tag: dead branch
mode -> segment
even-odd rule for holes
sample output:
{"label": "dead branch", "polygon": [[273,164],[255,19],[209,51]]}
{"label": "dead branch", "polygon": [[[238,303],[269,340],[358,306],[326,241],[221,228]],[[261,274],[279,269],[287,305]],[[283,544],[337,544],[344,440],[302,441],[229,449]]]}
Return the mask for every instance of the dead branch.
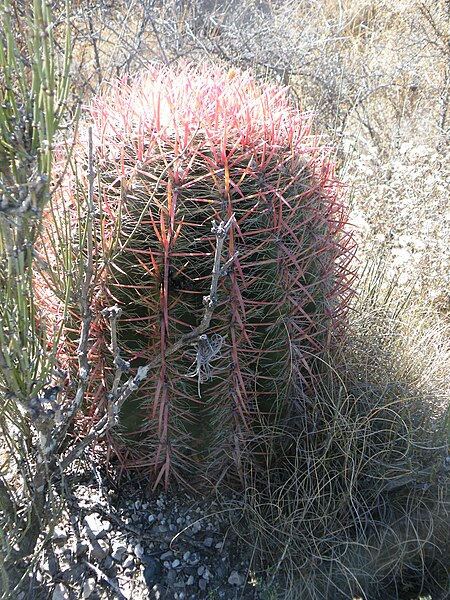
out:
{"label": "dead branch", "polygon": [[[216,247],[209,295],[203,297],[204,313],[200,324],[190,332],[184,335],[167,349],[163,357],[159,356],[145,365],[138,368],[136,374],[128,379],[122,386],[118,387],[122,374],[129,369],[129,364],[121,358],[117,338],[117,321],[122,311],[116,306],[102,310],[102,314],[111,322],[111,348],[113,353],[116,370],[112,389],[108,396],[108,409],[106,414],[96,423],[91,431],[66,457],[59,465],[63,472],[91,443],[105,435],[116,423],[118,415],[123,404],[131,394],[138,390],[146,379],[150,370],[158,366],[162,360],[169,357],[186,345],[197,343],[200,349],[200,343],[210,324],[213,314],[218,302],[218,284],[221,277],[225,276],[238,255],[237,252],[221,266],[221,259],[225,240],[235,220],[234,213],[227,222],[222,221],[218,225],[213,219],[212,224],[212,231],[216,237]],[[81,379],[77,393],[84,395],[85,383]],[[83,323],[90,323],[86,319]]]}

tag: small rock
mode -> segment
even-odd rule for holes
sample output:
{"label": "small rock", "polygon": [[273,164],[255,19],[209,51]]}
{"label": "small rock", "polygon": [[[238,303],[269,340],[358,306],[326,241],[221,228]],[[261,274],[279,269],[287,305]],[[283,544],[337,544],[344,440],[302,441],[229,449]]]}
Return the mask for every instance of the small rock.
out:
{"label": "small rock", "polygon": [[86,569],[84,565],[79,563],[70,565],[65,569],[60,574],[64,583],[69,584],[72,586],[77,584],[83,577],[85,575]]}
{"label": "small rock", "polygon": [[161,566],[160,562],[156,560],[151,558],[147,558],[145,562],[145,568],[143,572],[143,576],[146,584],[148,588],[152,588],[158,581],[160,577],[161,573]]}
{"label": "small rock", "polygon": [[95,560],[100,561],[104,559],[109,553],[110,549],[109,545],[105,540],[99,539],[101,540],[93,540],[91,545],[90,556],[91,560]]}
{"label": "small rock", "polygon": [[113,552],[112,550],[111,558],[119,563],[127,549],[125,545],[124,544],[119,542],[120,543],[114,543],[112,547]]}
{"label": "small rock", "polygon": [[201,591],[205,591],[207,587],[207,583],[205,579],[201,578],[198,583],[199,588]]}
{"label": "small rock", "polygon": [[119,577],[118,579],[120,592],[125,600],[129,600],[132,598],[133,594],[133,584],[131,581],[127,580],[128,581],[122,581]]}
{"label": "small rock", "polygon": [[179,559],[175,559],[172,563],[171,565],[173,569],[175,569],[181,565],[181,563]]}
{"label": "small rock", "polygon": [[223,564],[219,564],[216,569],[216,575],[218,579],[220,579],[224,578],[227,570],[224,564],[222,563]]}
{"label": "small rock", "polygon": [[83,583],[82,592],[82,597],[86,599],[90,597],[94,591],[96,586],[96,580],[93,578],[89,578]]}
{"label": "small rock", "polygon": [[205,571],[205,567],[206,566],[202,565],[200,566],[199,566],[197,570],[197,574],[200,576],[202,576]]}
{"label": "small rock", "polygon": [[111,522],[107,520],[102,520],[104,531],[107,532],[111,531],[112,528],[111,523]]}
{"label": "small rock", "polygon": [[128,555],[125,559],[122,565],[124,569],[132,568],[134,565],[134,558],[132,555]]}
{"label": "small rock", "polygon": [[77,557],[81,557],[84,556],[87,552],[89,546],[88,545],[86,542],[77,542],[75,551]]}
{"label": "small rock", "polygon": [[202,525],[200,521],[196,521],[192,526],[192,530],[194,533],[198,533],[202,529]]}
{"label": "small rock", "polygon": [[103,537],[106,533],[106,531],[98,513],[91,513],[84,518],[84,522],[89,536],[93,539],[97,539]]}
{"label": "small rock", "polygon": [[168,559],[173,557],[173,552],[170,550],[167,551],[160,555],[160,560],[163,561],[167,560]]}
{"label": "small rock", "polygon": [[156,516],[152,514],[148,515],[147,519],[149,524],[151,524],[156,520]]}
{"label": "small rock", "polygon": [[55,588],[52,595],[52,600],[69,600],[69,596],[66,588],[63,584],[59,583]]}
{"label": "small rock", "polygon": [[183,559],[184,561],[188,561],[191,555],[191,552],[190,551],[186,551],[183,555]]}
{"label": "small rock", "polygon": [[166,580],[169,585],[173,585],[175,582],[177,578],[177,574],[175,570],[171,569],[169,569],[166,576]]}
{"label": "small rock", "polygon": [[140,543],[139,543],[135,545],[134,549],[134,553],[136,557],[140,560],[143,558],[145,551],[143,547]]}
{"label": "small rock", "polygon": [[228,583],[233,586],[240,586],[244,585],[245,582],[245,578],[236,571],[232,571],[228,579]]}
{"label": "small rock", "polygon": [[148,600],[162,600],[167,597],[165,594],[166,590],[159,584],[157,584],[151,589],[149,595]]}
{"label": "small rock", "polygon": [[192,575],[190,575],[187,580],[186,583],[187,586],[192,586],[194,583],[194,576]]}
{"label": "small rock", "polygon": [[62,545],[66,543],[68,538],[67,534],[64,530],[57,528],[55,528],[52,536],[52,540],[55,544],[60,545]]}
{"label": "small rock", "polygon": [[114,561],[109,554],[108,556],[106,556],[103,562],[102,568],[105,570],[107,570],[114,566]]}
{"label": "small rock", "polygon": [[204,580],[209,581],[212,577],[212,573],[210,572],[208,568],[206,568],[202,575],[203,579],[206,579]]}
{"label": "small rock", "polygon": [[206,547],[210,549],[213,543],[213,538],[209,537],[208,537],[204,539],[203,545]]}

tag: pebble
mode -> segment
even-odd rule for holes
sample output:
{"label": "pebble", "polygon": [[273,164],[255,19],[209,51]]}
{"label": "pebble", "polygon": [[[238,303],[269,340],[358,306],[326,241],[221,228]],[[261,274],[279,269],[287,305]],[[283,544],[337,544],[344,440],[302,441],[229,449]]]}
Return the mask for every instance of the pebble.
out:
{"label": "pebble", "polygon": [[245,582],[245,578],[236,571],[232,571],[229,577],[228,578],[228,583],[233,586],[238,586],[238,587],[242,586]]}
{"label": "pebble", "polygon": [[90,552],[90,556],[91,560],[96,560],[101,561],[109,554],[110,550],[109,544],[105,540],[99,539],[101,540],[93,540],[91,546]]}
{"label": "pebble", "polygon": [[171,569],[170,568],[167,572],[166,579],[167,583],[171,585],[174,584],[177,578],[177,573],[175,570]]}
{"label": "pebble", "polygon": [[136,557],[140,560],[143,558],[145,552],[143,546],[139,543],[135,545],[134,549],[134,553]]}
{"label": "pebble", "polygon": [[82,592],[82,597],[86,599],[90,597],[95,590],[96,584],[96,580],[93,578],[89,578],[83,583]]}
{"label": "pebble", "polygon": [[102,520],[104,531],[107,532],[111,531],[112,525],[111,527],[111,522],[107,520]]}
{"label": "pebble", "polygon": [[68,592],[66,588],[63,584],[59,583],[55,588],[52,595],[52,600],[69,600],[69,597]]}
{"label": "pebble", "polygon": [[75,551],[77,556],[80,557],[84,556],[87,552],[89,546],[86,542],[82,541],[76,543],[76,546]]}
{"label": "pebble", "polygon": [[202,525],[200,521],[196,521],[192,526],[192,530],[194,533],[198,533],[202,529]]}
{"label": "pebble", "polygon": [[55,528],[52,536],[52,540],[55,544],[60,545],[64,544],[66,543],[68,538],[67,533],[63,530],[59,528]]}
{"label": "pebble", "polygon": [[87,530],[89,536],[94,539],[97,539],[104,536],[106,533],[103,523],[100,518],[98,513],[95,512],[85,516],[84,520]]}
{"label": "pebble", "polygon": [[[183,504],[178,505],[173,499],[160,496],[158,506],[155,497],[145,502],[134,498],[114,506],[121,521],[103,519],[105,507],[104,498],[96,499],[86,490],[81,498],[77,496],[77,509],[85,498],[83,513],[69,523],[70,512],[62,523],[55,528],[51,554],[54,558],[51,567],[49,560],[50,554],[46,555],[39,567],[44,576],[40,585],[47,586],[48,576],[52,578],[60,573],[59,586],[50,592],[49,600],[69,600],[69,590],[65,586],[69,583],[76,598],[93,600],[102,594],[104,585],[94,576],[95,570],[87,568],[85,560],[89,561],[116,584],[123,597],[128,600],[153,599],[166,597],[175,600],[198,600],[208,597],[208,586],[214,583],[214,596],[219,600],[229,600],[232,595],[228,586],[241,587],[245,584],[245,578],[239,573],[246,573],[248,562],[240,562],[244,554],[236,548],[236,540],[232,534],[223,542],[217,542],[228,523],[220,515],[210,520],[204,516],[212,513],[210,504],[205,503],[190,509],[183,498]],[[180,532],[171,549],[167,532]],[[136,532],[126,527],[121,528],[120,523],[134,526]],[[247,595],[242,592],[242,600],[248,600]],[[64,550],[68,551],[70,556],[66,556]]]}
{"label": "pebble", "polygon": [[128,555],[122,564],[123,568],[126,569],[130,568],[134,566],[134,559],[132,555]]}
{"label": "pebble", "polygon": [[149,589],[156,584],[160,578],[162,569],[160,562],[156,560],[151,558],[147,558],[145,564],[145,568],[143,572],[143,576],[146,584]]}
{"label": "pebble", "polygon": [[117,543],[113,544],[112,549],[113,550],[111,556],[112,559],[118,562],[120,562],[124,554],[127,550],[127,548],[124,544],[119,542],[120,543]]}

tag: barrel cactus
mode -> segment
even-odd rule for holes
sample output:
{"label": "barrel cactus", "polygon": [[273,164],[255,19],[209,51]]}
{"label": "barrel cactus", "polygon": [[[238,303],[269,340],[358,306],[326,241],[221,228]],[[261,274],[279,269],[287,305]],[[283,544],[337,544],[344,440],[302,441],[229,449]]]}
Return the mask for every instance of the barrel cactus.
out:
{"label": "barrel cactus", "polygon": [[[345,325],[346,306],[351,293],[353,241],[346,229],[347,212],[343,203],[343,185],[335,177],[329,151],[311,132],[311,117],[296,109],[284,87],[257,83],[249,72],[228,71],[215,66],[183,66],[172,68],[153,67],[135,79],[120,78],[90,105],[68,168],[63,169],[65,181],[55,193],[61,209],[78,219],[76,196],[87,192],[83,165],[87,165],[87,125],[91,127],[97,176],[93,197],[97,208],[94,248],[98,275],[91,305],[91,375],[84,411],[85,423],[106,411],[119,364],[111,348],[111,333],[116,338],[122,362],[131,373],[147,365],[141,384],[125,401],[108,442],[124,468],[135,469],[149,478],[154,486],[177,481],[192,483],[198,476],[213,482],[226,475],[240,475],[242,457],[269,425],[278,425],[304,407],[321,359],[335,333]],[[80,322],[74,315],[68,330],[60,339],[58,353],[75,371],[74,342]],[[211,280],[218,284],[211,298]],[[51,223],[45,235],[51,239]],[[176,344],[182,338],[190,343]]]}

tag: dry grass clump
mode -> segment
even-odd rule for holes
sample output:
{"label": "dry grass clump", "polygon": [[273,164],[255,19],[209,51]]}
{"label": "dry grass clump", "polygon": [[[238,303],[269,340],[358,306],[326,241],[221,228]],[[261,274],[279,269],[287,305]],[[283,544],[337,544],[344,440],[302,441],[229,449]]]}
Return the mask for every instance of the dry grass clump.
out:
{"label": "dry grass clump", "polygon": [[448,517],[449,465],[447,450],[450,351],[448,327],[436,323],[435,317],[412,302],[403,305],[387,294],[380,297],[371,289],[380,290],[380,282],[372,278],[355,308],[351,336],[324,368],[323,378],[314,398],[304,399],[304,415],[260,443],[271,446],[275,437],[276,450],[264,468],[254,466],[250,473],[253,483],[246,491],[246,520],[259,562],[255,561],[255,577],[281,575],[285,582],[284,598],[313,599],[366,598],[371,600],[411,598],[432,594],[433,600],[445,597],[450,585],[450,525]]}

